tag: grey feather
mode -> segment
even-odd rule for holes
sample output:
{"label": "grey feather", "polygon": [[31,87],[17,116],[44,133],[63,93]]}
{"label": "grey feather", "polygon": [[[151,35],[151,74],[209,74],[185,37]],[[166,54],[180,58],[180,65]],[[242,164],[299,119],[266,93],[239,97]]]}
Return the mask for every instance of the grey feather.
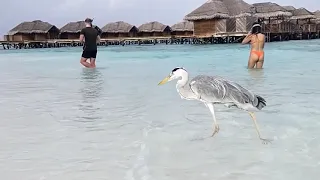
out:
{"label": "grey feather", "polygon": [[222,78],[217,76],[210,76],[200,75],[193,78],[190,82],[190,88],[200,101],[209,102],[217,104],[223,104],[234,105],[242,109],[247,109],[246,105],[251,105],[255,107],[260,110],[266,105],[266,101],[260,96],[256,95],[240,85],[236,83]]}

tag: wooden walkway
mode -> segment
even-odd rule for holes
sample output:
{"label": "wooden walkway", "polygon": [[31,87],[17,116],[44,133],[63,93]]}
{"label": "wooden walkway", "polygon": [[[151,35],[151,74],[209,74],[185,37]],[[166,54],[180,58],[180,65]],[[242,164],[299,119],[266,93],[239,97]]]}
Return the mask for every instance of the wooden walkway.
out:
{"label": "wooden walkway", "polygon": [[[144,37],[122,38],[106,39],[102,39],[98,45],[99,46],[107,46],[118,45],[122,46],[131,45],[147,45],[166,44],[170,45],[175,44],[221,44],[236,43],[240,43],[246,35],[246,33],[222,33],[212,36],[179,36],[157,37]],[[22,49],[45,48],[73,47],[82,46],[84,45],[77,39],[52,39],[54,40],[34,41],[0,41],[0,48],[7,49]],[[319,32],[317,33],[266,33],[266,42],[281,41],[293,40],[314,39],[319,39]]]}
{"label": "wooden walkway", "polygon": [[[145,45],[168,44],[215,44],[232,43],[236,43],[243,39],[245,35],[243,34],[236,34],[230,35],[226,36],[224,35],[208,36],[179,36],[157,37],[143,37],[123,38],[105,39],[101,39],[98,46],[104,46],[119,45],[123,46],[128,45]],[[52,39],[54,40],[34,41],[0,41],[0,45],[5,49],[20,49],[41,48],[48,48],[71,47],[75,47],[84,45],[77,39]]]}

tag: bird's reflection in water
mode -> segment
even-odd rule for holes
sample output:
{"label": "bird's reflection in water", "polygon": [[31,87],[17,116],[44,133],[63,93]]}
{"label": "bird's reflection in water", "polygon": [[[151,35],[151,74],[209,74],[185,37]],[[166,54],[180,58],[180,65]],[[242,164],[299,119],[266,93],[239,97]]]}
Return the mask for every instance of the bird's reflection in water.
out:
{"label": "bird's reflection in water", "polygon": [[80,92],[82,96],[82,100],[80,104],[79,103],[79,108],[82,114],[78,116],[79,120],[77,121],[86,122],[93,122],[103,117],[99,116],[99,112],[101,105],[101,96],[103,89],[104,80],[103,76],[99,70],[95,69],[83,69],[81,76],[81,82],[82,86],[81,87]]}

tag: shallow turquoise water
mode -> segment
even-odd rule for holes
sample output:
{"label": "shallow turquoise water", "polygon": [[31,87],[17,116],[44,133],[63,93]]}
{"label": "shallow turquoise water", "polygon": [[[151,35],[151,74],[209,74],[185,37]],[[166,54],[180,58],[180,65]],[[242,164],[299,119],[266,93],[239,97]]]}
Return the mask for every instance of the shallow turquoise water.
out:
{"label": "shallow turquoise water", "polygon": [[[261,71],[246,70],[249,49],[248,45],[171,45],[111,47],[99,48],[97,63],[98,68],[94,70],[82,68],[79,63],[81,48],[72,48],[0,51],[0,92],[1,112],[0,127],[0,169],[1,179],[18,180],[22,177],[26,180],[114,179],[147,180],[208,180],[216,179],[227,180],[244,179],[266,180],[301,179],[316,180],[320,174],[320,111],[319,106],[320,40],[270,43],[266,45],[265,69]],[[176,91],[174,82],[161,86],[157,86],[158,82],[167,75],[175,66],[184,66],[192,77],[198,74],[219,75],[235,81],[264,97],[267,101],[267,107],[256,114],[262,135],[273,140],[272,144],[264,145],[259,141],[249,115],[241,111],[218,107],[216,115],[221,130],[214,138],[209,138],[212,132],[212,119],[208,109],[200,102],[181,100]]]}

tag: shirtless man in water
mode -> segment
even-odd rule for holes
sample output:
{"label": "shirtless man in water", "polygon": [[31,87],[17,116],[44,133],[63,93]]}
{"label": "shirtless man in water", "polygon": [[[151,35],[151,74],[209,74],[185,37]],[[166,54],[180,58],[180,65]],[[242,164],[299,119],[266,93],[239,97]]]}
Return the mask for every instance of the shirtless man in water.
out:
{"label": "shirtless man in water", "polygon": [[255,67],[259,69],[262,69],[264,61],[264,51],[265,39],[265,35],[261,33],[262,28],[261,27],[259,23],[254,23],[248,35],[243,39],[242,44],[246,44],[250,42],[251,46],[251,50],[249,59],[248,64],[248,68],[251,69]]}

